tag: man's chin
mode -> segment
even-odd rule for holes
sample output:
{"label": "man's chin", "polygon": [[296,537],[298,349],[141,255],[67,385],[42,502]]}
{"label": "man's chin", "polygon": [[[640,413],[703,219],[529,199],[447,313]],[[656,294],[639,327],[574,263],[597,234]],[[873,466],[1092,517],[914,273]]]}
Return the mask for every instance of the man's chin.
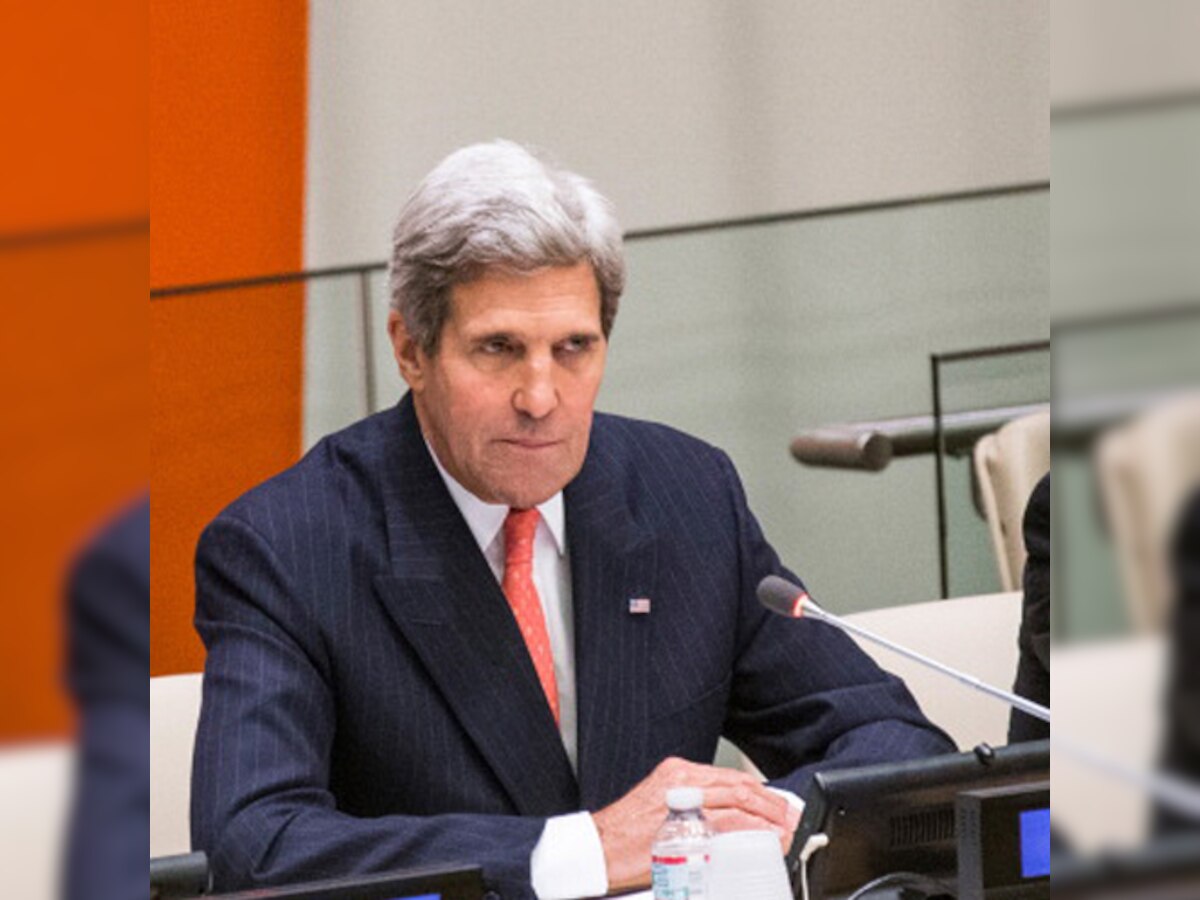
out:
{"label": "man's chin", "polygon": [[515,509],[527,509],[539,506],[547,501],[562,489],[561,487],[552,488],[524,489],[515,491],[505,492],[499,502]]}
{"label": "man's chin", "polygon": [[539,479],[535,484],[525,480],[515,480],[494,492],[501,498],[499,502],[518,509],[526,509],[536,507],[547,501],[562,490],[578,472],[576,471],[562,477]]}

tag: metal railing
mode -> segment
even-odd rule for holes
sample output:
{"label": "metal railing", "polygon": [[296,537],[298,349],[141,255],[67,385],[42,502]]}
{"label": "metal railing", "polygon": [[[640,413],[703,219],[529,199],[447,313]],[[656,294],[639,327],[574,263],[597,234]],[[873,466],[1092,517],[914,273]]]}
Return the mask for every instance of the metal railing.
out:
{"label": "metal railing", "polygon": [[[824,426],[802,430],[793,439],[790,446],[793,457],[799,462],[811,466],[870,471],[883,471],[893,459],[935,453],[938,445],[936,421],[934,415],[915,415],[880,420]],[[1050,410],[1050,403],[1034,403],[974,410],[945,414],[942,418],[942,441],[948,455],[957,456],[969,453],[978,439],[1016,418]]]}
{"label": "metal railing", "polygon": [[[629,230],[622,236],[627,243],[713,231],[774,224],[943,203],[1002,197],[1047,191],[1051,185],[1045,181],[1032,181],[973,190],[935,193],[868,202],[789,211],[760,215]],[[150,299],[154,301],[183,296],[307,281],[318,278],[357,275],[361,277],[387,270],[387,262],[379,262],[311,269],[195,283],[154,287],[150,291]]]}
{"label": "metal railing", "polygon": [[942,371],[946,365],[984,359],[1050,352],[1051,346],[1049,339],[1010,344],[930,354],[931,414],[823,426],[802,430],[793,439],[789,447],[794,458],[807,465],[876,472],[884,470],[894,458],[933,454],[935,462],[939,582],[941,597],[949,597],[948,526],[945,477],[945,457],[967,455],[980,438],[1016,418],[1051,410],[1049,402],[1009,405],[948,413],[943,410]]}

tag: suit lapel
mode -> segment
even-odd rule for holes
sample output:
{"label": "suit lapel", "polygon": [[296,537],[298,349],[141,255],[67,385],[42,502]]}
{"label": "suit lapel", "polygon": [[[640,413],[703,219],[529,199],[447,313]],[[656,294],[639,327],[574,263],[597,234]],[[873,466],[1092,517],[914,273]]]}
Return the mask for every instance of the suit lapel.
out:
{"label": "suit lapel", "polygon": [[593,435],[593,446],[583,470],[565,491],[568,548],[570,552],[575,623],[580,798],[583,809],[596,810],[615,800],[649,772],[655,763],[650,754],[651,643],[653,614],[630,612],[630,599],[654,597],[657,568],[657,548],[654,536],[637,521],[624,501],[625,487],[614,475]]}
{"label": "suit lapel", "polygon": [[410,396],[399,407],[384,479],[386,513],[392,572],[375,578],[376,590],[389,615],[422,662],[459,721],[523,815],[550,815],[578,809],[578,788],[557,729],[521,635],[503,593],[434,466],[420,433]]}

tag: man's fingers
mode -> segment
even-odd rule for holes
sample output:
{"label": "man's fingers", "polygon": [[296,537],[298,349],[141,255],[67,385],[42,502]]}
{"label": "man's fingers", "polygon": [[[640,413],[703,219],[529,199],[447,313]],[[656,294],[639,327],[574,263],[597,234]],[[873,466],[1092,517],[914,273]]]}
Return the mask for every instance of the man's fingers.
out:
{"label": "man's fingers", "polygon": [[704,804],[705,810],[735,809],[760,818],[775,827],[793,830],[792,818],[789,814],[789,804],[781,797],[766,790],[757,784],[748,785],[726,786],[707,788],[704,792]]}
{"label": "man's fingers", "polygon": [[690,762],[679,758],[672,758],[663,762],[655,774],[662,776],[669,786],[683,785],[702,788],[705,796],[704,805],[706,809],[725,808],[739,808],[770,823],[790,830],[794,829],[789,803],[777,794],[766,789],[757,777],[744,771]]}
{"label": "man's fingers", "polygon": [[749,773],[739,770],[696,763],[672,757],[660,765],[659,770],[671,785],[709,787],[724,785],[732,786],[740,784],[759,785],[759,780]]}

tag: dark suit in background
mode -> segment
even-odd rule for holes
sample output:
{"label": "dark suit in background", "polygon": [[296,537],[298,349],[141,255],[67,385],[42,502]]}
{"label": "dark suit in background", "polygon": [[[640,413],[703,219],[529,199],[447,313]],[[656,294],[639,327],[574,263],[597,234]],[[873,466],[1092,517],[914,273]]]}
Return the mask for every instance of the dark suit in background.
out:
{"label": "dark suit in background", "polygon": [[[1163,769],[1200,785],[1200,491],[1196,491],[1183,508],[1172,549],[1172,564],[1176,585],[1175,605],[1169,635],[1170,672],[1165,703],[1167,714],[1167,733],[1163,756]],[[1157,816],[1156,829],[1160,833],[1200,829],[1200,823],[1161,809]]]}
{"label": "dark suit in background", "polygon": [[[878,669],[846,636],[818,622],[785,620],[766,613],[755,598],[755,586],[769,572],[789,577],[746,506],[739,480],[725,454],[668,428],[597,413],[585,464],[564,492],[576,639],[579,771],[573,771],[506,599],[436,470],[409,399],[320,442],[300,463],[233,503],[203,534],[197,556],[197,627],[209,651],[193,778],[192,842],[210,855],[218,888],[457,861],[482,863],[488,883],[507,897],[531,897],[528,860],[549,815],[601,808],[622,796],[668,755],[709,763],[722,732],[737,742],[776,783],[803,794],[815,769],[950,752],[952,742],[923,717],[902,682]],[[650,598],[650,614],[630,614],[632,598]]]}
{"label": "dark suit in background", "polygon": [[68,586],[68,687],[79,708],[77,780],[67,842],[64,897],[104,900],[148,896],[147,849],[149,842],[149,709],[148,704],[150,531],[148,498],[125,512],[96,538],[73,566]]}
{"label": "dark suit in background", "polygon": [[[1026,508],[1023,525],[1027,559],[1023,575],[1023,614],[1018,639],[1020,654],[1017,674],[1013,690],[1019,695],[1046,706],[1050,704],[1050,623],[1051,565],[1051,482],[1049,472],[1038,483]],[[1008,738],[1009,744],[1050,738],[1050,725],[1015,709],[1011,714]]]}

